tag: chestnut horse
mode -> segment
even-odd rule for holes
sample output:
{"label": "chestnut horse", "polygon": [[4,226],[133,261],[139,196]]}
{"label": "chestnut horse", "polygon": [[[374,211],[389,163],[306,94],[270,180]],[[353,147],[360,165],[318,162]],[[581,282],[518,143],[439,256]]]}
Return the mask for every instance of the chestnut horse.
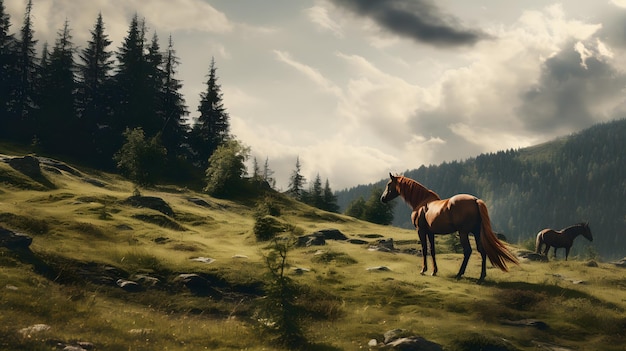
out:
{"label": "chestnut horse", "polygon": [[518,260],[497,238],[492,230],[487,208],[484,202],[474,196],[465,194],[458,194],[450,198],[442,200],[436,193],[426,188],[418,182],[403,176],[394,176],[390,173],[390,179],[381,197],[381,202],[386,203],[400,195],[413,210],[411,217],[412,223],[416,227],[422,247],[423,260],[422,275],[428,270],[427,263],[428,244],[430,244],[430,252],[433,263],[433,277],[438,271],[436,260],[434,234],[447,234],[458,232],[463,249],[464,258],[456,278],[460,279],[464,274],[472,251],[469,239],[469,233],[474,234],[477,248],[482,257],[481,273],[479,281],[483,281],[486,276],[486,257],[488,257],[492,264],[504,271],[508,271],[506,261],[518,264]]}
{"label": "chestnut horse", "polygon": [[549,228],[541,230],[537,235],[536,240],[536,253],[541,253],[542,246],[545,245],[545,249],[542,254],[547,257],[550,248],[554,246],[554,257],[556,260],[556,254],[557,248],[565,248],[565,261],[567,259],[574,240],[577,236],[581,235],[590,241],[593,241],[593,237],[588,223],[579,223],[558,231]]}

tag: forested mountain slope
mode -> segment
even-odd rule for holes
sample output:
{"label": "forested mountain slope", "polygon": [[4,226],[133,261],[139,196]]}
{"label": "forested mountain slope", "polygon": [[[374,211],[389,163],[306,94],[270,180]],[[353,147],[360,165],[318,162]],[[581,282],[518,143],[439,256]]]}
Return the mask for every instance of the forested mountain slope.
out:
{"label": "forested mountain slope", "polygon": [[[444,163],[407,171],[403,174],[418,181],[444,198],[459,193],[471,193],[485,200],[489,208],[494,229],[506,235],[510,242],[523,242],[534,238],[538,231],[546,227],[560,229],[579,222],[589,222],[594,236],[593,248],[606,260],[626,256],[626,158],[626,119],[596,125],[575,134],[546,143],[528,148],[485,154],[460,162]],[[364,185],[338,192],[338,203],[343,211],[351,201],[361,196],[367,198],[373,187],[381,187],[387,182],[385,178],[376,184]],[[408,228],[412,226],[409,220],[410,210],[400,199],[394,210],[394,225]],[[589,244],[581,237],[575,241],[575,249]]]}

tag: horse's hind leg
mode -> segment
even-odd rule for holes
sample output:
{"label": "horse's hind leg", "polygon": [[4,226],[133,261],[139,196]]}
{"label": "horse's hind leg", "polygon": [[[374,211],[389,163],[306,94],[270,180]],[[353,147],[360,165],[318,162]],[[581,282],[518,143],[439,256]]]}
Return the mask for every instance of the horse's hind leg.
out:
{"label": "horse's hind leg", "polygon": [[565,250],[566,250],[565,253],[565,260],[567,261],[570,249],[570,247],[566,247]]}
{"label": "horse's hind leg", "polygon": [[434,233],[430,232],[428,232],[428,238],[430,245],[431,255],[433,262],[433,269],[432,276],[434,276],[437,274],[438,270],[436,259],[435,242]]}
{"label": "horse's hind leg", "polygon": [[456,279],[460,279],[464,274],[470,257],[472,252],[471,246],[469,241],[468,232],[459,232],[460,240],[463,250],[464,257],[458,273],[456,276]]}
{"label": "horse's hind leg", "polygon": [[418,230],[418,234],[421,244],[422,249],[423,263],[422,268],[420,272],[421,275],[424,275],[428,268],[427,261],[428,249],[428,245],[427,241],[426,234],[423,230]]}
{"label": "horse's hind leg", "polygon": [[482,282],[486,276],[486,252],[482,244],[482,239],[480,235],[480,231],[477,231],[478,234],[474,233],[477,248],[481,256],[482,261],[481,262],[481,274],[478,282]]}

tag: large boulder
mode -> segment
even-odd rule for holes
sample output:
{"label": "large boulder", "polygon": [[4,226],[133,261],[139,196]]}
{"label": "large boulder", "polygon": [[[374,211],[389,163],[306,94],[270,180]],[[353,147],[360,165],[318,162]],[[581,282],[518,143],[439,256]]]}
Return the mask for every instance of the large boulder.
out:
{"label": "large boulder", "polygon": [[28,155],[21,157],[14,157],[8,160],[8,164],[13,168],[29,177],[34,178],[42,176],[41,170],[40,163],[39,159],[33,156]]}
{"label": "large boulder", "polygon": [[12,231],[4,228],[0,228],[0,247],[5,247],[11,249],[16,249],[27,250],[32,242],[32,238],[26,234],[18,233]]}
{"label": "large boulder", "polygon": [[144,196],[136,195],[138,196],[132,196],[126,199],[123,203],[138,208],[147,208],[155,210],[160,212],[170,217],[174,217],[174,212],[170,206],[162,199],[158,197]]}

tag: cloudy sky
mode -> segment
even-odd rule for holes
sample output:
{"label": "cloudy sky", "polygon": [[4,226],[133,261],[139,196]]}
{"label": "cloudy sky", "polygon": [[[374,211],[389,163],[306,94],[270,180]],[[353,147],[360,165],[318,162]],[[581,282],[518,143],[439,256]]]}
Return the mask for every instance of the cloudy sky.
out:
{"label": "cloudy sky", "polygon": [[[533,145],[626,115],[626,0],[509,1],[495,0],[273,0],[269,1],[247,0],[33,0],[33,18],[36,40],[53,43],[65,20],[69,21],[74,44],[83,49],[100,11],[114,51],[120,47],[134,13],[145,19],[150,35],[156,32],[164,49],[171,34],[180,62],[178,78],[183,81],[185,98],[193,119],[197,116],[199,96],[206,88],[205,81],[212,56],[215,60],[225,106],[230,116],[232,133],[250,148],[261,165],[267,158],[281,189],[285,190],[299,156],[303,175],[311,182],[318,173],[334,190],[377,181],[389,174],[447,161],[468,159],[481,153]],[[3,0],[11,19],[13,33],[19,31],[27,0]]]}

